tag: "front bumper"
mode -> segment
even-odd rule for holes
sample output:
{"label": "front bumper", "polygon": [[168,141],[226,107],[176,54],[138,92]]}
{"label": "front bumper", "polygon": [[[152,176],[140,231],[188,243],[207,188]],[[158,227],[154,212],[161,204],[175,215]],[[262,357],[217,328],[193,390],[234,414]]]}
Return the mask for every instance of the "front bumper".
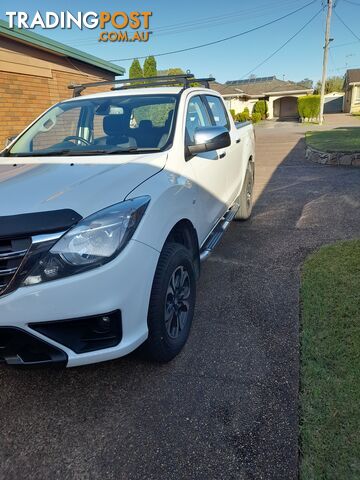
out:
{"label": "front bumper", "polygon": [[[148,246],[132,239],[118,257],[106,265],[84,273],[42,284],[20,288],[13,292],[0,298],[0,347],[6,348],[1,341],[1,327],[15,328],[48,345],[60,351],[63,355],[63,363],[70,367],[105,361],[126,355],[138,347],[148,336],[147,319],[148,308],[153,280],[160,253]],[[79,353],[32,328],[32,324],[48,323],[50,321],[61,321],[94,316],[116,311],[121,311],[121,341],[112,347]]]}

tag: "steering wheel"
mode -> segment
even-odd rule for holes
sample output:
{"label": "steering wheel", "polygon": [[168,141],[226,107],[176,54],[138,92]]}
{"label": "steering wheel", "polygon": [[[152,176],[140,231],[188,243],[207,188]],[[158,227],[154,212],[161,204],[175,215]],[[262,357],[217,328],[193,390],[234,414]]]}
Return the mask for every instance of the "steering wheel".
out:
{"label": "steering wheel", "polygon": [[90,145],[91,143],[85,139],[79,136],[73,135],[71,135],[64,138],[63,142],[74,140],[76,140],[80,141],[86,145]]}

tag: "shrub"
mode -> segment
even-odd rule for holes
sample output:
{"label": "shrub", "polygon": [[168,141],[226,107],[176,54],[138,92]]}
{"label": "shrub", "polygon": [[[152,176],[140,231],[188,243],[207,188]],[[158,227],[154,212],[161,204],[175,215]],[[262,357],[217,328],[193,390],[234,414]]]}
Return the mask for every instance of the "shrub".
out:
{"label": "shrub", "polygon": [[247,117],[245,113],[244,115],[244,112],[242,112],[237,114],[236,113],[235,120],[235,121],[239,122],[243,122],[247,121]]}
{"label": "shrub", "polygon": [[240,122],[245,122],[250,120],[251,119],[249,110],[246,106],[246,108],[244,108],[243,112],[236,114],[234,120]]}
{"label": "shrub", "polygon": [[250,112],[248,108],[246,106],[243,111],[244,116],[245,115],[247,120],[250,120]]}
{"label": "shrub", "polygon": [[230,112],[233,119],[235,120],[236,116],[235,110],[234,109],[230,109]]}
{"label": "shrub", "polygon": [[253,109],[253,113],[259,114],[261,115],[261,119],[266,119],[268,114],[267,102],[264,100],[258,100],[254,105]]}
{"label": "shrub", "polygon": [[320,113],[320,95],[306,95],[308,96],[298,97],[298,108],[299,116],[303,119],[309,120],[318,118]]}
{"label": "shrub", "polygon": [[251,119],[253,123],[257,123],[262,120],[262,117],[260,113],[256,112],[255,112],[253,113],[252,114]]}

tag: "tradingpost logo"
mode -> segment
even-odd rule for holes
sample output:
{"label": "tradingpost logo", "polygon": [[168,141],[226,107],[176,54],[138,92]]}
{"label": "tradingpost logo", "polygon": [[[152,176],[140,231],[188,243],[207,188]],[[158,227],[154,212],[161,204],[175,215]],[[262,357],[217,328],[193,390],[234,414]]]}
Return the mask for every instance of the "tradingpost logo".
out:
{"label": "tradingpost logo", "polygon": [[39,27],[45,29],[69,29],[78,28],[79,30],[100,28],[100,32],[98,42],[147,42],[152,32],[149,30],[152,12],[148,11],[135,11],[127,12],[121,11],[111,12],[107,11],[95,12],[94,11],[73,13],[69,11],[55,12],[44,12],[36,11],[34,15],[30,16],[27,12],[21,11],[9,11],[5,13],[8,18],[9,28],[32,29]]}

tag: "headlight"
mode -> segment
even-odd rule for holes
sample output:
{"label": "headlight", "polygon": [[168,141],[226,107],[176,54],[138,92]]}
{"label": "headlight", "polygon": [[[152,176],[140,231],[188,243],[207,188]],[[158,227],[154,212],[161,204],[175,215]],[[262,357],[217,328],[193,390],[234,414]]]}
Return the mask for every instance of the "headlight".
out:
{"label": "headlight", "polygon": [[24,281],[23,286],[31,285],[72,275],[103,265],[113,259],[126,245],[134,233],[150,201],[150,196],[143,196],[122,202],[100,211],[82,220],[62,237],[57,242],[37,263],[32,269]]}

